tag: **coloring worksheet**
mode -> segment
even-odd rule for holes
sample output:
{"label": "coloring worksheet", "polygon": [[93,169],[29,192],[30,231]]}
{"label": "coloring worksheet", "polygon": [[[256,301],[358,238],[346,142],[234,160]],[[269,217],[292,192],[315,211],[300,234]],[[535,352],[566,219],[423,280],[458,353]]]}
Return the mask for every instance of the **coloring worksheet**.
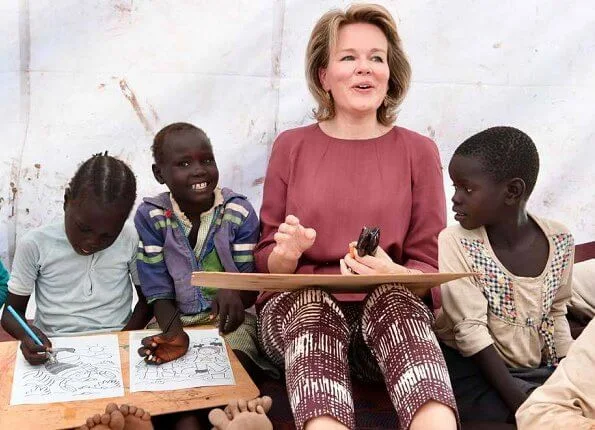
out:
{"label": "coloring worksheet", "polygon": [[91,336],[52,338],[52,342],[55,362],[47,361],[44,365],[32,366],[26,361],[19,348],[17,352],[10,405],[50,403],[123,396],[124,392],[120,360],[118,339],[116,335],[98,335]]}
{"label": "coloring worksheet", "polygon": [[205,386],[234,385],[235,381],[224,341],[218,333],[217,329],[210,330],[187,330],[190,340],[188,352],[182,357],[170,362],[158,365],[148,364],[139,356],[137,352],[141,345],[141,340],[145,337],[160,332],[154,331],[130,332],[130,392],[172,390]]}

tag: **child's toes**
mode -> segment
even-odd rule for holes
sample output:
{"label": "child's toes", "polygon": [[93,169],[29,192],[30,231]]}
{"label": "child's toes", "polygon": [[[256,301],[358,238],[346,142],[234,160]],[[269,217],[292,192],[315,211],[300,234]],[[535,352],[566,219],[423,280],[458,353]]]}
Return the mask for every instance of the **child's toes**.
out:
{"label": "child's toes", "polygon": [[251,412],[256,412],[256,409],[259,404],[258,398],[256,398],[249,401],[248,402],[248,410]]}
{"label": "child's toes", "polygon": [[101,415],[101,424],[106,425],[110,424],[111,419],[111,415],[106,413]]}
{"label": "child's toes", "polygon": [[114,403],[109,403],[106,407],[105,411],[107,414],[111,414],[114,411],[118,409],[118,406]]}
{"label": "child's toes", "polygon": [[234,400],[232,401],[231,401],[226,409],[226,411],[227,415],[230,420],[240,413],[238,402],[238,400]]}
{"label": "child's toes", "polygon": [[129,415],[129,406],[125,404],[123,404],[120,406],[120,410],[121,412],[125,417]]}
{"label": "child's toes", "polygon": [[129,405],[129,415],[135,415],[136,412],[138,408],[137,407],[133,405]]}
{"label": "child's toes", "polygon": [[143,411],[145,410],[141,408],[137,408],[136,413],[135,411],[135,416],[141,419],[146,419],[145,416],[150,414],[147,413],[149,412]]}
{"label": "child's toes", "polygon": [[95,414],[92,418],[93,423],[96,425],[100,424],[101,422],[101,415],[99,414]]}
{"label": "child's toes", "polygon": [[270,410],[272,406],[272,398],[268,396],[264,396],[260,398],[260,404],[262,407],[265,413],[268,413]]}
{"label": "child's toes", "polygon": [[110,417],[109,428],[112,430],[124,430],[125,424],[125,419],[123,415],[120,411],[120,410],[116,408],[116,409],[111,412]]}
{"label": "child's toes", "polygon": [[247,412],[248,410],[248,408],[247,401],[243,399],[239,399],[241,400],[238,400],[238,407],[241,413],[242,412]]}
{"label": "child's toes", "polygon": [[216,430],[224,430],[229,426],[230,422],[227,415],[223,410],[219,409],[214,409],[209,412],[208,416],[209,422],[213,425]]}
{"label": "child's toes", "polygon": [[229,420],[231,420],[233,417],[231,413],[231,403],[224,408],[224,412],[225,412]]}

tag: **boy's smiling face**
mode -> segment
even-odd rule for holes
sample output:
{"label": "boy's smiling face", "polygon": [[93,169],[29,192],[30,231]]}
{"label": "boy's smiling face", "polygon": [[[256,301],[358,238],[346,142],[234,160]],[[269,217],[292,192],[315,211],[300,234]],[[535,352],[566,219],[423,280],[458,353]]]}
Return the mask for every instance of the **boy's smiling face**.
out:
{"label": "boy's smiling face", "polygon": [[498,183],[487,173],[478,159],[474,157],[455,155],[449,165],[449,175],[453,182],[454,192],[452,199],[453,205],[452,209],[455,213],[455,219],[467,230],[475,229],[483,225],[489,225],[498,221],[506,205],[505,201],[507,193],[507,187],[505,182]]}
{"label": "boy's smiling face", "polygon": [[219,174],[211,146],[191,130],[185,130],[169,135],[162,148],[162,156],[160,162],[153,165],[153,173],[159,183],[166,184],[176,201],[187,216],[198,214],[207,210],[213,205],[214,191],[218,183]]}

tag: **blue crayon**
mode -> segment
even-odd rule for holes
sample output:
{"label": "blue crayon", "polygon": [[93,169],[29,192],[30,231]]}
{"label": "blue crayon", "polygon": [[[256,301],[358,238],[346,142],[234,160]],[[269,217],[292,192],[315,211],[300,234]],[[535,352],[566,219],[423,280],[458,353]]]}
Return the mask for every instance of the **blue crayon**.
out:
{"label": "blue crayon", "polygon": [[38,337],[30,328],[27,324],[21,317],[14,309],[14,308],[8,304],[7,309],[12,315],[19,324],[37,345],[43,346],[43,343]]}

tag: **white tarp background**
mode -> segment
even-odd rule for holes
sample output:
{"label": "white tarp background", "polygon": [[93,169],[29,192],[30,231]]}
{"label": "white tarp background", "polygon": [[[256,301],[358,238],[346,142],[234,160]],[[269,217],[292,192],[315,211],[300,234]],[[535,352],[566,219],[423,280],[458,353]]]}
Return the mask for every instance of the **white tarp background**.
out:
{"label": "white tarp background", "polygon": [[[309,0],[176,0],[0,0],[0,257],[6,264],[14,254],[15,241],[27,230],[61,217],[64,187],[82,160],[105,149],[129,162],[137,176],[140,197],[162,190],[152,177],[150,147],[152,136],[159,128],[173,121],[189,121],[203,128],[212,139],[223,184],[249,196],[257,209],[260,205],[263,178],[272,141],[280,130],[311,122],[312,100],[307,91],[303,74],[305,45],[315,20],[329,8],[346,6],[349,2]],[[595,8],[592,1],[488,0],[405,0],[381,2],[393,12],[413,69],[413,83],[397,123],[435,139],[446,166],[455,147],[470,135],[492,125],[514,125],[532,135],[539,149],[543,167],[529,208],[537,214],[561,220],[571,228],[578,242],[595,240],[594,201],[593,197],[595,142]],[[451,198],[450,180],[445,178],[447,198]]]}

